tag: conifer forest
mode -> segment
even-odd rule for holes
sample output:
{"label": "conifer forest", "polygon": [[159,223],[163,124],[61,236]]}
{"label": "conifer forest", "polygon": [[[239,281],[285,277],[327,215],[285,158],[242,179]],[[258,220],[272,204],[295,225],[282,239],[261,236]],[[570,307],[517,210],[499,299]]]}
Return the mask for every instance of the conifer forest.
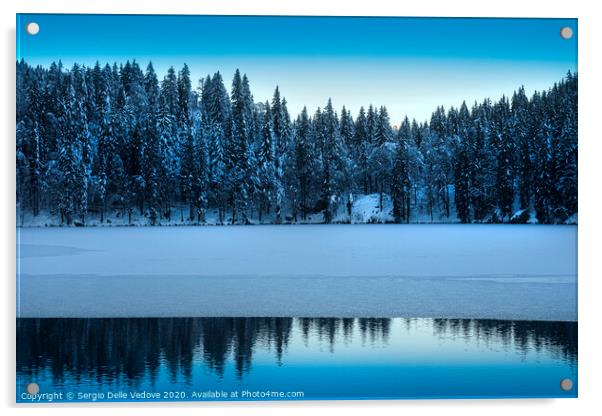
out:
{"label": "conifer forest", "polygon": [[[322,108],[305,108],[298,114],[288,113],[286,91],[280,91],[275,80],[272,98],[260,103],[252,95],[252,80],[237,69],[230,81],[219,72],[194,81],[187,65],[158,76],[151,63],[141,68],[136,61],[104,65],[63,67],[61,63],[35,67],[22,60],[17,62],[16,115],[17,225],[123,225],[343,223],[351,222],[442,223],[577,223],[577,191],[577,74],[569,72],[547,90],[528,95],[519,84],[511,96],[471,103],[462,102],[452,108],[435,107],[429,120],[411,120],[402,114],[389,114],[385,105],[369,101],[356,114],[327,100]],[[367,212],[362,201],[372,203]]]}

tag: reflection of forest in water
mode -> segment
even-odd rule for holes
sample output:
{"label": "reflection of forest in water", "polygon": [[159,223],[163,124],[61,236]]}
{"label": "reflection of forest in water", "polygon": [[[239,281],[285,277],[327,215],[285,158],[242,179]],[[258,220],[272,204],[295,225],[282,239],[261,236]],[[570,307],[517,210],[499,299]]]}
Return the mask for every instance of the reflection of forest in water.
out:
{"label": "reflection of forest in water", "polygon": [[[19,318],[17,322],[17,370],[19,375],[34,376],[40,372],[49,370],[54,381],[60,382],[68,375],[83,379],[89,377],[110,380],[122,377],[132,381],[148,377],[153,380],[158,377],[160,366],[165,365],[174,380],[180,374],[191,380],[193,361],[201,359],[217,376],[223,376],[226,363],[232,360],[239,378],[250,370],[253,354],[260,350],[273,352],[276,364],[281,364],[294,330],[299,331],[306,346],[314,337],[327,344],[334,354],[338,343],[360,342],[364,346],[388,345],[391,331],[402,331],[405,327],[409,339],[417,325],[431,325],[435,337],[463,339],[469,342],[500,345],[509,350],[513,348],[523,354],[533,350],[549,352],[552,357],[575,364],[577,359],[577,322],[468,320],[464,319],[374,318],[92,318],[88,319],[50,318]],[[394,321],[400,321],[402,325],[393,327]]]}

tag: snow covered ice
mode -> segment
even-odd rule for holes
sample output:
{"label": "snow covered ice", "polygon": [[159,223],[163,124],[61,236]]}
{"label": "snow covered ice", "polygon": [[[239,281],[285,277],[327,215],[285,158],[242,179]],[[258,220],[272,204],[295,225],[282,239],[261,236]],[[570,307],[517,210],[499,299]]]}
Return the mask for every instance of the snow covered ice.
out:
{"label": "snow covered ice", "polygon": [[130,317],[219,316],[380,317],[414,317],[549,320],[577,320],[577,226],[508,225],[305,225],[287,226],[75,228],[17,228],[18,317]]}

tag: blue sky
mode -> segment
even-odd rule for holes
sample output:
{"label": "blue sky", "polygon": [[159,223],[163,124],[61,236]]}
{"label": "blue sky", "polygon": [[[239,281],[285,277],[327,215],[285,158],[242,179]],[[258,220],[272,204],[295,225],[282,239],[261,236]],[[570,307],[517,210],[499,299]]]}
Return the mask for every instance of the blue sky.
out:
{"label": "blue sky", "polygon": [[[577,69],[577,19],[372,18],[199,16],[38,15],[17,15],[17,58],[46,66],[59,59],[68,66],[75,62],[92,65],[98,60],[102,63],[136,59],[144,69],[151,59],[161,78],[171,64],[177,69],[187,62],[195,79],[220,70],[228,85],[236,68],[248,74],[256,102],[268,100],[277,84],[287,99],[291,113],[297,114],[305,104],[312,112],[331,97],[336,108],[347,105],[355,114],[361,105],[386,105],[395,124],[405,115],[422,120],[428,118],[437,105],[458,106],[465,98],[469,103],[487,97],[496,99],[522,85],[530,92],[547,88],[566,74]],[[26,35],[25,27],[31,20],[40,24],[40,33],[35,36]],[[576,35],[570,40],[561,39],[559,32],[563,26],[570,26]]]}

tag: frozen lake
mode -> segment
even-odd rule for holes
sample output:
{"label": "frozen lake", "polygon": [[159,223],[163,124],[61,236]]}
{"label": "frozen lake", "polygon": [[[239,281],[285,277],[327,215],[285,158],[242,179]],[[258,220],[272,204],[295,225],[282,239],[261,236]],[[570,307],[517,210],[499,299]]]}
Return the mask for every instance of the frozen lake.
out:
{"label": "frozen lake", "polygon": [[572,321],[577,319],[577,226],[503,225],[305,225],[301,226],[259,226],[138,228],[17,228],[18,317],[159,317],[222,316],[253,317],[421,317]]}

